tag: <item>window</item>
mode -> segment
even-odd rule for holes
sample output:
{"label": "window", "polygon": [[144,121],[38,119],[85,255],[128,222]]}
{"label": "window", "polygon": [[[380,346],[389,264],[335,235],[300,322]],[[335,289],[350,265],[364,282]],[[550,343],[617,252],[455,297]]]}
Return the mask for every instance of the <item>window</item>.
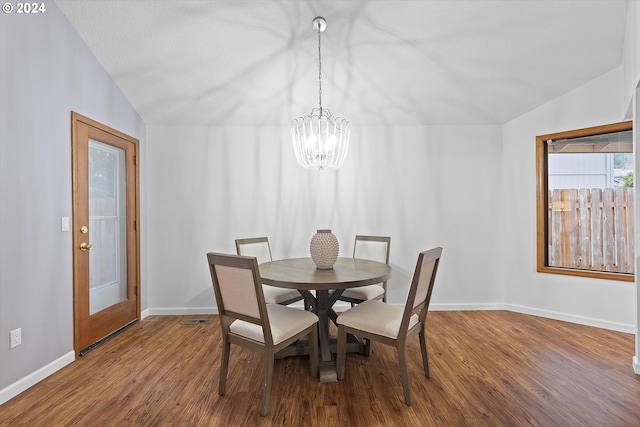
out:
{"label": "window", "polygon": [[634,281],[634,217],[632,121],[539,136],[536,140],[537,194],[537,271],[542,272],[629,281]]}

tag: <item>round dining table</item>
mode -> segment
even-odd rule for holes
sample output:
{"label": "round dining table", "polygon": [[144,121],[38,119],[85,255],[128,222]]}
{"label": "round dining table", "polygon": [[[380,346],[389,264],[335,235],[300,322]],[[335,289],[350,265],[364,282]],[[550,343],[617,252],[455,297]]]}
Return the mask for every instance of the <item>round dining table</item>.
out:
{"label": "round dining table", "polygon": [[320,376],[321,382],[330,382],[337,381],[337,375],[331,350],[330,321],[336,322],[337,316],[333,306],[345,289],[350,288],[380,283],[388,280],[391,274],[391,267],[387,264],[371,260],[341,257],[337,259],[332,269],[318,269],[311,258],[304,258],[282,259],[264,263],[259,265],[260,274],[263,283],[268,285],[298,290],[304,298],[306,303],[319,318]]}

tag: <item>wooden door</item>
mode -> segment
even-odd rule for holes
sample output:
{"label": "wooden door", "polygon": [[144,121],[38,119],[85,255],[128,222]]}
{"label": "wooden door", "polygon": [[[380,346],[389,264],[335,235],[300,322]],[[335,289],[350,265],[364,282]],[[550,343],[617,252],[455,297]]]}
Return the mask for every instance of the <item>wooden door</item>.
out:
{"label": "wooden door", "polygon": [[139,209],[138,200],[139,182],[137,164],[139,140],[129,136],[76,113],[72,113],[73,211],[74,333],[74,347],[77,357],[106,337],[140,318],[139,291]]}

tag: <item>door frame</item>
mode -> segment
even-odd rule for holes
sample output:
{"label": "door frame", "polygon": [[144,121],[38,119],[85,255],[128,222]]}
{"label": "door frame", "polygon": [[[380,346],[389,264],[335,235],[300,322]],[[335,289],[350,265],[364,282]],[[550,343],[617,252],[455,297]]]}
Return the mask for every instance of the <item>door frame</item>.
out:
{"label": "door frame", "polygon": [[[81,262],[79,256],[84,255],[79,248],[80,243],[86,239],[87,235],[80,233],[81,222],[88,218],[88,206],[82,206],[77,195],[82,191],[88,191],[88,182],[81,182],[78,168],[81,154],[79,148],[79,123],[83,124],[126,141],[134,145],[133,166],[135,194],[133,202],[133,223],[127,222],[127,237],[131,233],[133,238],[127,238],[127,265],[133,264],[135,268],[135,275],[126,274],[134,280],[133,293],[135,297],[135,317],[132,321],[140,319],[141,312],[140,305],[140,220],[139,168],[138,164],[139,154],[139,140],[73,111],[71,115],[72,157],[72,177],[73,217],[72,221],[73,237],[73,306],[74,328],[74,347],[76,358],[80,356],[80,352],[86,348],[87,339],[91,340],[90,346],[108,336],[87,336],[86,323],[91,317],[88,313],[89,308],[87,294],[88,289],[83,289],[81,280],[88,277],[88,262]],[[102,326],[106,326],[111,329],[110,333],[115,332],[131,323],[115,324],[101,319]]]}

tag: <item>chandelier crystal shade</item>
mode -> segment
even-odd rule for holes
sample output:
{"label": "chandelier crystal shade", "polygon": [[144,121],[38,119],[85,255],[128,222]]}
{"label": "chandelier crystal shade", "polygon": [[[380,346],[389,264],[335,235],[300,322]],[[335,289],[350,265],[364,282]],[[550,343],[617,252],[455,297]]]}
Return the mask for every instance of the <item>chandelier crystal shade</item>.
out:
{"label": "chandelier crystal shade", "polygon": [[350,134],[349,121],[332,115],[329,110],[322,107],[322,86],[321,47],[321,33],[326,27],[326,21],[321,17],[316,17],[313,21],[313,28],[318,32],[318,57],[319,71],[318,75],[319,93],[319,108],[313,108],[310,114],[293,120],[291,130],[294,150],[298,163],[303,167],[309,169],[339,168],[343,163],[347,155]]}

